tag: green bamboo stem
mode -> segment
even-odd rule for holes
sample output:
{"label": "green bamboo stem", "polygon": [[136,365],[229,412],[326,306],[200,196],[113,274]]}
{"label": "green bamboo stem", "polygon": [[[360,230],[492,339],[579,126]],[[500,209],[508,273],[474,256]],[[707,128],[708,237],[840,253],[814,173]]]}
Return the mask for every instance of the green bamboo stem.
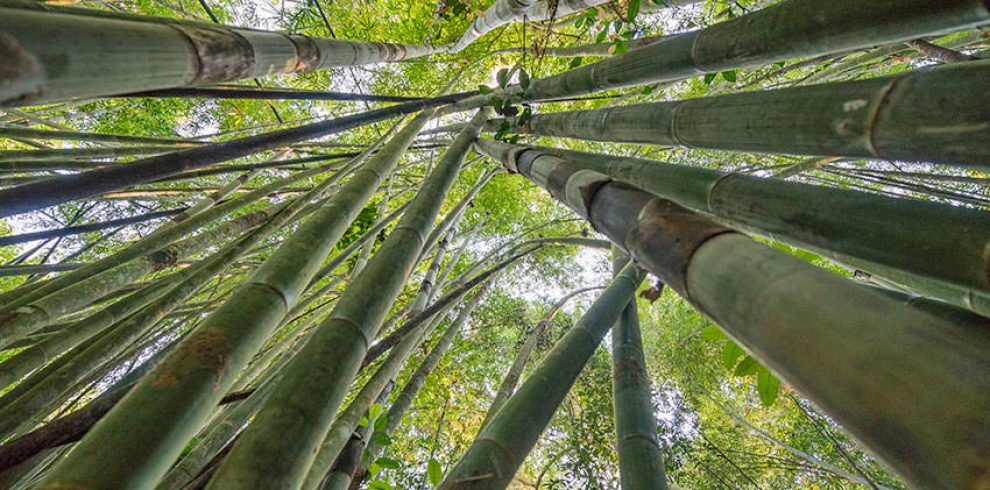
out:
{"label": "green bamboo stem", "polygon": [[179,146],[192,146],[203,144],[202,142],[173,139],[124,135],[91,133],[87,132],[58,130],[59,131],[37,129],[8,125],[0,125],[0,137],[16,137],[60,141],[77,141],[125,144],[137,144]]}
{"label": "green bamboo stem", "polygon": [[[165,473],[191,436],[195,434],[220,398],[277,325],[319,268],[324,259],[397,162],[401,154],[432,114],[428,111],[418,116],[354,173],[329,201],[297,229],[246,282],[242,283],[227,302],[211,314],[203,323],[151,372],[81,441],[70,455],[54,468],[40,488],[79,485],[112,487],[151,486]],[[235,445],[227,460],[237,452]]]}
{"label": "green bamboo stem", "polygon": [[[948,287],[985,293],[990,290],[990,260],[985,251],[990,244],[990,215],[977,210],[922,201],[891,198],[859,192],[754,177],[741,174],[727,174],[700,168],[666,164],[650,160],[614,157],[540,147],[528,147],[576,162],[675,202],[690,209],[710,215],[734,227],[739,227],[835,258],[841,262],[855,259],[882,266],[885,271],[873,270],[879,275],[894,270]],[[486,139],[478,142],[487,152],[503,152],[512,148]],[[938,228],[931,228],[930,223],[938,223]],[[878,268],[864,266],[865,271]]]}
{"label": "green bamboo stem", "polygon": [[240,187],[260,173],[260,170],[257,169],[248,171],[234,179],[205,198],[194,204],[181,213],[171,219],[176,222],[181,222],[216,205],[233,193],[239,190]]}
{"label": "green bamboo stem", "polygon": [[446,476],[438,489],[458,489],[505,488],[509,483],[532,448],[592,354],[634,294],[644,275],[636,266],[630,263],[611,283],[577,323],[557,343],[541,364],[480,433],[458,464]]}
{"label": "green bamboo stem", "polygon": [[[896,0],[870,3],[862,8],[850,8],[846,4],[825,0],[787,0],[755,12],[728,20],[704,29],[686,33],[554,76],[533,80],[523,95],[518,86],[509,86],[509,94],[531,100],[543,100],[575,96],[648,83],[676,81],[705,74],[870,47],[883,44],[896,43],[944,32],[978,27],[990,23],[990,8],[980,0],[953,0],[934,3],[924,0]],[[446,109],[452,111],[463,110],[491,103],[489,94],[461,101]]]}
{"label": "green bamboo stem", "polygon": [[[498,279],[496,274],[482,285],[471,299],[465,303],[454,320],[420,364],[404,386],[386,413],[386,424],[382,431],[388,436],[398,428],[405,414],[411,406],[430,373],[434,370],[461,330],[466,324],[472,312],[481,302],[491,285]],[[353,475],[349,475],[343,487],[325,485],[322,490],[342,490],[360,483],[366,477],[369,465],[383,453],[385,447],[373,438],[367,445],[368,459],[360,464]]]}
{"label": "green bamboo stem", "polygon": [[484,14],[477,17],[468,29],[449,50],[455,53],[463,50],[474,41],[489,32],[503,25],[520,21],[523,17],[539,0],[498,0],[485,10]]}
{"label": "green bamboo stem", "polygon": [[190,268],[154,282],[146,286],[142,289],[70,326],[59,330],[0,363],[0,386],[6,386],[16,381],[66,351],[144,307],[176,285],[180,281],[188,277]]}
{"label": "green bamboo stem", "polygon": [[[217,471],[208,488],[253,486],[268,487],[298,487],[315,455],[315,450],[323,439],[366,350],[415,262],[428,229],[432,224],[474,138],[485,117],[482,110],[475,118],[476,126],[458,137],[422,187],[394,230],[360,275],[354,278],[328,318],[320,325],[306,345],[286,368],[284,376],[251,425],[246,429]],[[411,131],[414,136],[421,128],[421,123]],[[278,434],[277,442],[273,444],[273,434]],[[275,454],[281,455],[274,460],[270,456]]]}
{"label": "green bamboo stem", "polygon": [[[458,301],[475,287],[484,282],[490,277],[516,261],[542,248],[540,244],[513,253],[483,272],[477,274],[473,267],[464,272],[457,281],[452,282],[450,289],[441,297],[419,314],[407,320],[404,325],[394,330],[390,334],[370,346],[362,361],[361,366],[366,366],[373,362],[382,354],[397,344],[411,331],[421,323],[427,321],[440,310]],[[475,266],[482,266],[487,261],[479,261]]]}
{"label": "green bamboo stem", "polygon": [[186,208],[181,208],[152,212],[134,216],[83,225],[69,226],[60,228],[0,237],[0,246],[6,246],[34,241],[74,235],[135,224],[174,216],[183,212]]}
{"label": "green bamboo stem", "polygon": [[78,98],[87,98],[185,86],[211,84],[283,73],[301,73],[333,67],[396,61],[429,55],[442,50],[433,46],[347,41],[174,20],[68,7],[53,7],[42,3],[5,1],[0,19],[0,31],[4,32],[12,78],[0,89],[0,107],[43,104]]}
{"label": "green bamboo stem", "polygon": [[[667,146],[676,145],[727,150],[903,160],[986,167],[989,118],[980,109],[990,102],[990,96],[977,89],[990,75],[990,62],[972,62],[868,80],[758,92],[751,92],[686,100],[533,116],[524,128],[533,134],[599,141],[640,143]],[[954,97],[958,91],[974,94],[965,98]]]}
{"label": "green bamboo stem", "polygon": [[[250,229],[257,227],[280,211],[283,205],[276,204],[233,220],[213,229],[175,243],[137,260],[133,260],[80,281],[33,301],[21,305],[0,319],[0,346],[5,346],[70,313],[87,306],[97,299],[150,273],[172,267],[179,259],[193,255],[215,244],[224,242]],[[82,266],[73,271],[86,269]]]}
{"label": "green bamboo stem", "polygon": [[220,88],[175,88],[159,90],[138,92],[115,96],[130,98],[142,97],[153,98],[196,98],[219,99],[274,100],[309,100],[342,101],[393,102],[405,102],[423,100],[418,97],[390,96],[367,94],[303,90],[290,90],[256,89],[238,86],[228,86]]}
{"label": "green bamboo stem", "polygon": [[6,150],[0,151],[0,162],[20,160],[24,159],[43,162],[52,160],[82,158],[115,158],[133,156],[152,155],[174,151],[179,148],[174,145],[146,145],[148,146],[124,147],[102,147],[68,148],[24,150]]}
{"label": "green bamboo stem", "polygon": [[509,370],[504,377],[487,411],[484,419],[480,426],[483,430],[514,392],[520,378],[532,354],[546,329],[556,314],[570,299],[583,293],[604,288],[602,285],[578,289],[567,294],[554,303],[537,324],[525,332],[523,342],[512,363]]}
{"label": "green bamboo stem", "polygon": [[559,0],[555,1],[547,0],[539,0],[526,14],[527,20],[534,21],[539,21],[548,20],[554,18],[559,18],[597,6],[607,3],[610,0]]}
{"label": "green bamboo stem", "polygon": [[[534,56],[543,56],[567,58],[584,57],[600,57],[612,55],[615,48],[615,43],[595,43],[583,45],[562,47],[554,47],[534,48],[530,49],[530,53]],[[657,35],[632,39],[628,43],[629,49],[635,49],[659,42],[669,36]],[[498,51],[506,53],[518,53],[523,51],[523,48],[509,48]]]}
{"label": "green bamboo stem", "polygon": [[447,214],[436,227],[435,226],[426,240],[426,246],[423,253],[426,253],[432,245],[436,243],[439,238],[453,229],[463,216],[476,196],[488,183],[497,174],[502,171],[499,169],[493,169],[481,175],[475,183],[461,199]]}
{"label": "green bamboo stem", "polygon": [[[172,222],[164,224],[150,234],[119,251],[105,258],[46,282],[26,288],[22,287],[0,294],[0,304],[4,305],[0,311],[0,315],[8,314],[16,308],[95,275],[143,256],[151,254],[190,233],[244,206],[257,201],[273,192],[305,179],[317,176],[327,171],[330,166],[323,166],[304,171],[298,172],[288,177],[278,180],[251,192],[238,196],[184,221],[178,223]],[[347,173],[344,169],[339,173]]]}
{"label": "green bamboo stem", "polygon": [[[439,321],[425,322],[404,338],[402,342],[391,350],[387,358],[375,373],[365,384],[348,406],[337,415],[327,431],[314,459],[307,471],[301,487],[304,490],[317,490],[355,431],[361,419],[366,414],[374,401],[378,399],[387,386],[392,383],[421,341]],[[437,316],[442,317],[447,311],[441,311]]]}
{"label": "green bamboo stem", "polygon": [[695,305],[766,366],[832,416],[836,421],[907,480],[910,485],[932,489],[977,488],[988,479],[987,471],[973,462],[990,459],[990,426],[983,415],[990,407],[990,335],[985,328],[975,329],[870,290],[774,248],[756,242],[662,198],[610,178],[578,162],[515,146],[510,153],[485,152],[538,183],[592,222],[597,229],[625,248],[634,259]]}
{"label": "green bamboo stem", "polygon": [[[290,222],[298,212],[308,204],[309,199],[300,199],[286,205],[276,205],[280,210],[269,217],[255,230],[194,266],[179,273],[174,284],[163,293],[151,289],[144,294],[136,293],[138,299],[133,302],[124,301],[113,304],[98,315],[95,326],[82,329],[87,331],[97,329],[108,323],[114,314],[124,315],[132,311],[136,311],[113,326],[110,332],[82,351],[57,372],[47,375],[28,391],[4,406],[0,414],[13,415],[4,418],[9,424],[0,421],[0,431],[12,430],[21,419],[31,416],[50,404],[53,396],[57,396],[91,372],[103,361],[118,356],[122,349],[142,336],[193,293],[271,234]],[[311,196],[317,196],[333,183],[324,182],[321,189],[314,190]],[[135,310],[142,305],[134,303],[153,297],[139,312]]]}
{"label": "green bamboo stem", "polygon": [[461,99],[473,94],[455,94],[399,104],[383,108],[247,137],[205,145],[138,160],[128,164],[101,168],[75,175],[66,175],[21,185],[0,191],[0,217],[18,214],[82,198],[90,197],[171,176],[190,170],[269,150],[280,148],[292,143],[320,137],[422,110],[439,106]]}
{"label": "green bamboo stem", "polygon": [[[642,346],[636,298],[628,302],[612,329],[613,389],[613,401],[617,447],[622,490],[667,490],[667,484],[662,454],[652,400],[652,391]],[[616,246],[613,250],[613,273],[618,274],[630,258]]]}

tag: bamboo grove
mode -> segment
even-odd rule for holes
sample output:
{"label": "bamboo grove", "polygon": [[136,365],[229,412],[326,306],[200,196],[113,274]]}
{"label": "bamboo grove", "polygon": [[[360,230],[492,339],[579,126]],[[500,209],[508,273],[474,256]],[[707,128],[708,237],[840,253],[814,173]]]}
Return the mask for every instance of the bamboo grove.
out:
{"label": "bamboo grove", "polygon": [[0,489],[178,489],[855,488],[990,489],[990,4],[985,0],[777,0],[532,0],[348,1],[140,0],[135,2],[0,0],[0,422]]}

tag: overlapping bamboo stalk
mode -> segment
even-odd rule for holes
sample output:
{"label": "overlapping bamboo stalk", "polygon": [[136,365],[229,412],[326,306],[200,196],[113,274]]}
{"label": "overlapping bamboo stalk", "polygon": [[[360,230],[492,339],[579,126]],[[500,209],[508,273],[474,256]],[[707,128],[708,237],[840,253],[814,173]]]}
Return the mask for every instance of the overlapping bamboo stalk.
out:
{"label": "overlapping bamboo stalk", "polygon": [[[903,160],[990,168],[990,117],[984,109],[990,102],[984,83],[990,75],[990,60],[909,72],[889,77],[778,90],[751,92],[676,101],[549,114],[534,115],[521,130],[531,134],[592,140],[742,151]],[[960,92],[971,94],[966,97],[957,97]]]}
{"label": "overlapping bamboo stalk", "polygon": [[[714,171],[696,167],[667,164],[651,160],[617,157],[543,147],[529,146],[535,150],[567,159],[671,200],[687,208],[710,215],[732,226],[754,231],[768,237],[806,248],[882,276],[896,274],[895,281],[911,281],[907,285],[985,315],[990,314],[990,260],[986,253],[990,238],[990,216],[978,210],[917,200],[890,198],[859,192]],[[503,153],[512,149],[490,140],[479,140],[486,151]],[[942,292],[946,288],[960,292],[956,297]],[[931,228],[930,223],[940,223],[938,228]]]}
{"label": "overlapping bamboo stalk", "polygon": [[175,20],[69,7],[57,7],[38,2],[6,1],[0,4],[0,32],[9,75],[0,88],[0,107],[30,105],[151,90],[226,82],[281,73],[300,73],[336,66],[386,62],[425,56],[442,49],[427,45],[417,45],[348,41]]}
{"label": "overlapping bamboo stalk", "polygon": [[[199,428],[222,395],[281,320],[317,271],[327,254],[394,167],[402,154],[431,115],[429,111],[418,116],[355,172],[351,178],[308,220],[219,308],[153,370],[77,445],[77,449],[52,470],[40,488],[79,484],[115,487],[134,485],[151,486],[164,474],[187,441]],[[104,448],[92,451],[87,447]]]}
{"label": "overlapping bamboo stalk", "polygon": [[636,262],[652,272],[717,323],[756,358],[829,413],[839,423],[913,485],[932,489],[979,488],[990,476],[977,462],[990,458],[990,427],[984,415],[990,408],[990,332],[870,290],[740,234],[665,199],[616,180],[577,162],[523,147],[494,142],[476,148],[542,186],[588,220],[603,233],[627,250]]}
{"label": "overlapping bamboo stalk", "polygon": [[644,275],[635,264],[629,263],[587,311],[579,322],[572,327],[554,347],[541,364],[479,434],[459,463],[448,473],[438,489],[497,489],[506,487],[554,414],[584,366],[621,312],[632,298]]}

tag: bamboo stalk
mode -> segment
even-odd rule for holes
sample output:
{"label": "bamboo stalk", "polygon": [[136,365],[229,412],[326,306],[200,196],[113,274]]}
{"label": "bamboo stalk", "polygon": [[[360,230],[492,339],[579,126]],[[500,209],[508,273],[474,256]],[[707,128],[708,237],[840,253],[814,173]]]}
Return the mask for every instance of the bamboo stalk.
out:
{"label": "bamboo stalk", "polygon": [[62,141],[60,140],[116,143],[120,144],[127,143],[157,145],[192,146],[203,144],[202,142],[174,139],[135,136],[111,134],[102,134],[74,131],[57,130],[57,131],[18,127],[7,125],[0,125],[0,137],[18,137]]}
{"label": "bamboo stalk", "polygon": [[0,246],[7,246],[22,243],[80,234],[155,220],[180,214],[188,208],[182,208],[152,212],[134,216],[83,225],[69,226],[61,228],[0,237]]}
{"label": "bamboo stalk", "polygon": [[[389,435],[398,428],[403,418],[429,375],[436,367],[470,317],[471,313],[481,302],[490,286],[496,282],[495,275],[481,286],[472,298],[462,308],[455,319],[420,364],[404,386],[386,413],[386,424],[383,430],[385,434]],[[369,465],[381,455],[385,448],[379,441],[372,439],[367,445],[368,458],[360,464],[353,474],[349,476],[342,486],[325,486],[325,490],[343,490],[360,484],[367,475]]]}
{"label": "bamboo stalk", "polygon": [[406,114],[442,105],[465,97],[472,93],[450,95],[406,103],[258,135],[222,142],[210,144],[132,162],[127,165],[103,168],[76,175],[61,176],[0,191],[0,217],[18,214],[77,199],[86,198],[148,182],[235,158],[282,147],[289,144],[328,135]]}
{"label": "bamboo stalk", "polygon": [[[615,419],[615,428],[621,485],[623,490],[667,490],[666,477],[652,400],[652,390],[642,346],[637,302],[634,297],[623,310],[612,329],[613,387],[613,403]],[[617,276],[630,257],[615,246],[612,252],[613,274]]]}
{"label": "bamboo stalk", "polygon": [[[186,339],[142,380],[77,446],[71,454],[54,468],[40,488],[54,488],[74,484],[113,487],[133,485],[151,486],[165,473],[191,436],[197,432],[213,407],[277,325],[319,268],[324,259],[397,162],[401,154],[432,114],[427,112],[418,116],[392,139],[381,152],[370,158],[324,205],[275,251],[273,255]],[[235,446],[226,461],[238,452]]]}
{"label": "bamboo stalk", "polygon": [[[951,0],[936,2],[924,0],[894,0],[870,3],[851,8],[846,4],[827,0],[786,0],[761,10],[716,24],[705,29],[689,32],[554,76],[534,80],[524,92],[517,86],[509,86],[509,93],[532,101],[569,97],[648,83],[676,81],[701,75],[801,58],[806,58],[905,41],[939,33],[972,28],[990,23],[990,7],[980,0]],[[452,111],[469,109],[490,103],[490,94],[461,101],[447,109]]]}
{"label": "bamboo stalk", "polygon": [[115,96],[119,98],[198,98],[221,99],[274,100],[310,100],[343,101],[392,102],[406,102],[423,100],[423,98],[416,97],[390,96],[367,94],[301,90],[254,89],[243,87],[201,88],[197,87],[184,87],[158,90],[137,92]]}
{"label": "bamboo stalk", "polygon": [[[616,157],[530,146],[538,152],[547,153],[579,163],[689,208],[715,217],[731,226],[748,230],[832,257],[842,262],[852,258],[883,266],[887,270],[901,270],[911,276],[984,295],[990,290],[990,260],[985,251],[990,244],[990,214],[976,210],[923,201],[883,197],[865,193],[715,171],[694,167],[666,164],[650,160]],[[485,139],[478,143],[487,152],[500,154],[513,148]]]}
{"label": "bamboo stalk", "polygon": [[[596,141],[622,142],[730,150],[915,161],[989,168],[990,118],[982,109],[990,103],[990,94],[980,89],[990,75],[990,61],[959,64],[869,80],[709,97],[687,100],[538,115],[528,121],[524,129],[532,134],[574,138]],[[959,92],[968,93],[967,97],[958,97]]]}
{"label": "bamboo stalk", "polygon": [[532,328],[526,331],[522,345],[514,358],[509,370],[504,377],[492,401],[480,426],[482,430],[491,420],[513,393],[523,372],[532,354],[546,329],[558,311],[572,298],[583,293],[595,290],[603,289],[603,285],[577,289],[567,294],[554,303],[537,324]]}
{"label": "bamboo stalk", "polygon": [[[254,420],[241,436],[216,473],[207,488],[221,488],[250,486],[271,487],[298,487],[315,455],[314,451],[327,431],[365,352],[416,260],[427,230],[431,226],[472,142],[485,118],[485,113],[480,111],[471,130],[467,130],[458,137],[417,194],[399,223],[363,271],[353,279],[331,313],[287,367],[281,381]],[[273,444],[273,434],[278,434],[279,442]],[[421,129],[421,125],[413,129],[413,135]],[[277,462],[270,457],[278,453]]]}
{"label": "bamboo stalk", "polygon": [[758,243],[664,199],[610,178],[584,165],[508,144],[507,151],[484,152],[543,186],[583,216],[590,216],[594,227],[625,248],[631,256],[711,318],[752,355],[829,413],[835,420],[905,478],[909,484],[932,489],[979,488],[990,476],[977,462],[990,459],[990,427],[984,415],[990,407],[990,335],[985,328],[972,328],[951,318],[936,315],[861,286],[773,248]]}
{"label": "bamboo stalk", "polygon": [[455,53],[463,50],[475,40],[487,33],[503,25],[519,21],[539,0],[496,0],[484,13],[476,18],[468,29],[449,50]]}
{"label": "bamboo stalk", "polygon": [[460,461],[446,476],[437,489],[485,489],[506,488],[523,460],[532,448],[592,354],[634,294],[644,274],[631,262],[611,283],[574,326],[557,343],[541,364],[480,433]]}
{"label": "bamboo stalk", "polygon": [[67,7],[55,7],[36,2],[8,1],[0,5],[0,30],[3,34],[3,50],[7,52],[6,65],[11,77],[0,89],[0,107],[43,104],[79,98],[87,98],[185,86],[212,84],[281,73],[301,73],[333,67],[395,61],[429,55],[442,50],[433,46],[347,41],[141,16]]}

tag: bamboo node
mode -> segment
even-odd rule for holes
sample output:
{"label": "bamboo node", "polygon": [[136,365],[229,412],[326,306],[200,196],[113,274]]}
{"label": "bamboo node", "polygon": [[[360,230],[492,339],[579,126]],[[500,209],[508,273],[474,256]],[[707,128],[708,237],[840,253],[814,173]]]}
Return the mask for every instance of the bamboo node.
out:
{"label": "bamboo node", "polygon": [[254,69],[256,61],[253,47],[247,39],[231,30],[199,26],[174,24],[170,26],[177,30],[187,38],[196,52],[199,66],[196,74],[190,84],[203,84],[233,81],[249,77]]}

